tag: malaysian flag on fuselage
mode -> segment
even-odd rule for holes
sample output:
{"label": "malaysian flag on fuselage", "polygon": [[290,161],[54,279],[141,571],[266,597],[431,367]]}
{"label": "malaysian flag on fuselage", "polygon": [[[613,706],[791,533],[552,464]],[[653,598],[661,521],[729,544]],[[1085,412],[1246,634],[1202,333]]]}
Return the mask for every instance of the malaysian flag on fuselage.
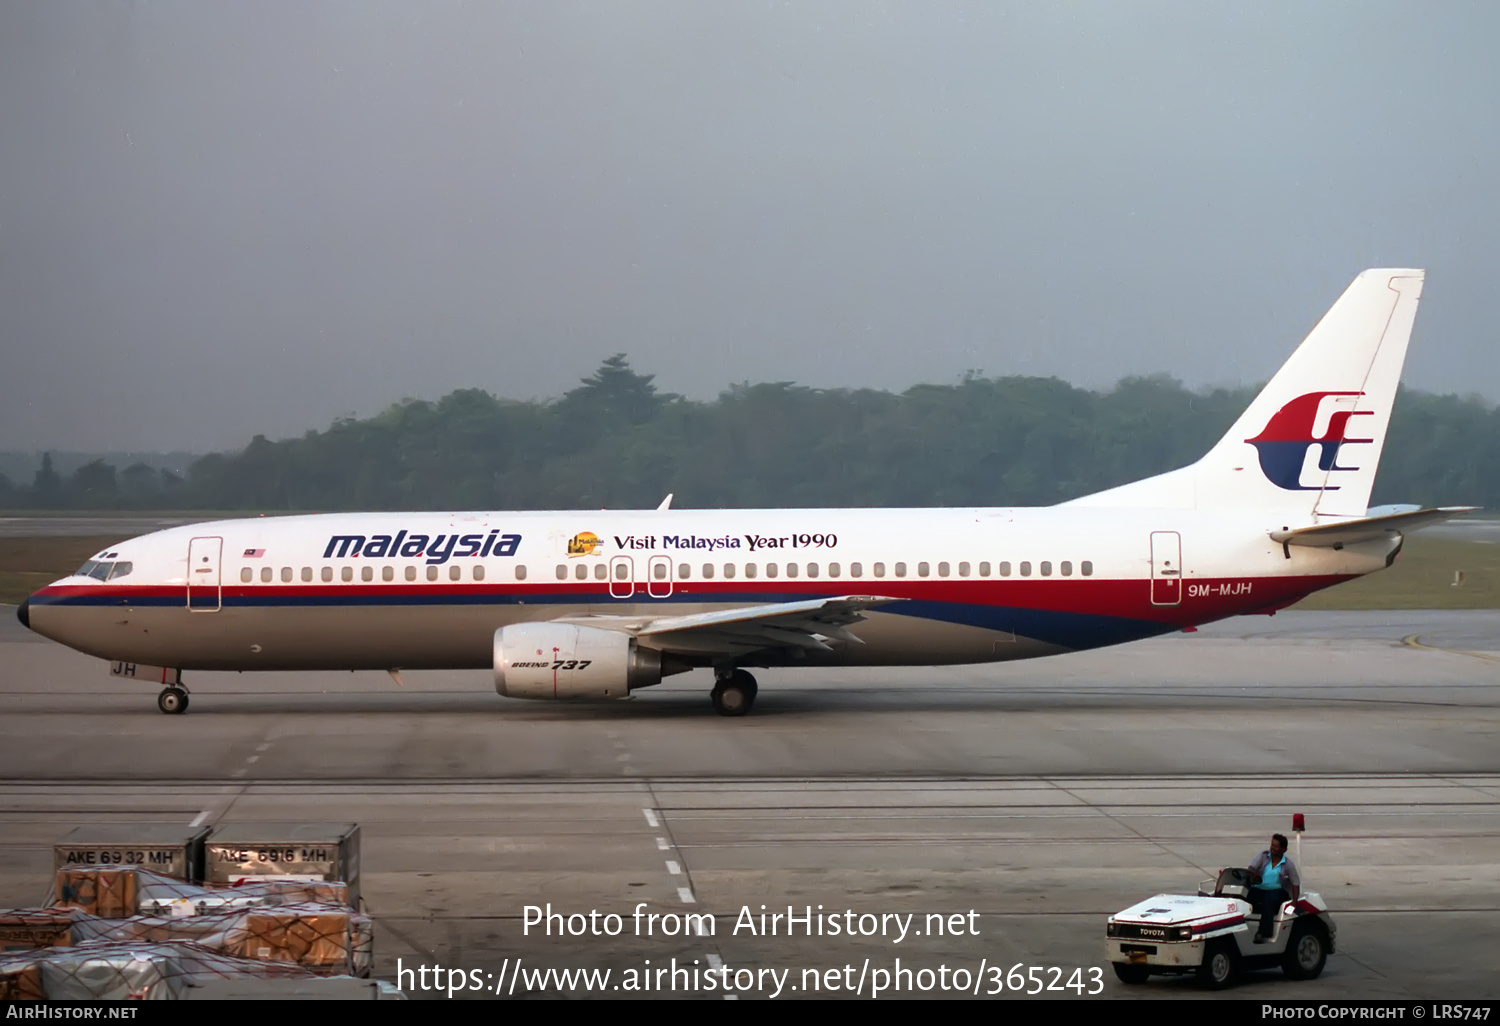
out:
{"label": "malaysian flag on fuselage", "polygon": [[255,549],[246,549],[243,554],[243,558],[259,558],[264,556],[266,550],[262,548]]}

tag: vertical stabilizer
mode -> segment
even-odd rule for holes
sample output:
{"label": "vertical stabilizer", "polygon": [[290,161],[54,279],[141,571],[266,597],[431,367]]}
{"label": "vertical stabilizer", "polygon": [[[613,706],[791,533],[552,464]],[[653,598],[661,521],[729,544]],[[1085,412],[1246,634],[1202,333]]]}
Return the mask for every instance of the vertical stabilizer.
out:
{"label": "vertical stabilizer", "polygon": [[1303,516],[1363,516],[1368,506],[1425,274],[1413,269],[1371,269],[1360,274],[1227,433],[1206,456],[1191,467],[1076,500],[1079,505],[1232,507],[1276,509]]}

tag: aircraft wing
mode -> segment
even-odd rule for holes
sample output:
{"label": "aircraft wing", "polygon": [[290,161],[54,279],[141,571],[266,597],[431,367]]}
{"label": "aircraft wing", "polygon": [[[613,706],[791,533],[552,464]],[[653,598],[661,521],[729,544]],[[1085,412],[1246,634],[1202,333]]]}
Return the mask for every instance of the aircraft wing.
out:
{"label": "aircraft wing", "polygon": [[768,648],[834,651],[827,641],[836,640],[858,644],[864,643],[845,628],[864,619],[863,610],[905,600],[878,596],[847,595],[796,602],[755,605],[695,614],[649,618],[597,616],[566,618],[566,622],[624,630],[655,647],[676,652],[711,654],[740,654]]}
{"label": "aircraft wing", "polygon": [[1295,545],[1315,547],[1337,547],[1382,538],[1394,533],[1404,533],[1474,511],[1480,507],[1444,507],[1429,509],[1419,509],[1382,516],[1358,518],[1345,521],[1287,530],[1274,530],[1268,533],[1273,540],[1284,545]]}

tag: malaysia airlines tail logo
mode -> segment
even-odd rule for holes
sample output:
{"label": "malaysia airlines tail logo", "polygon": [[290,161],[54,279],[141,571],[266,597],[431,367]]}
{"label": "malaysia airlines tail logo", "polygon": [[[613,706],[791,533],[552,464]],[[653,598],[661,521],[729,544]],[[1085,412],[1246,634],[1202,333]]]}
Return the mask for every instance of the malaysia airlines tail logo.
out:
{"label": "malaysia airlines tail logo", "polygon": [[[1375,439],[1346,437],[1352,417],[1373,414],[1372,410],[1337,407],[1352,407],[1363,392],[1312,392],[1300,396],[1287,403],[1270,418],[1260,434],[1245,440],[1257,449],[1261,470],[1272,483],[1285,490],[1338,490],[1336,485],[1322,483],[1327,478],[1319,477],[1315,484],[1302,484],[1302,475],[1308,463],[1308,450],[1318,445],[1317,470],[1322,473],[1356,471],[1361,467],[1339,465],[1340,449],[1346,445],[1370,444]],[[1330,411],[1326,417],[1326,426],[1321,435],[1315,433],[1324,401],[1331,398]]]}

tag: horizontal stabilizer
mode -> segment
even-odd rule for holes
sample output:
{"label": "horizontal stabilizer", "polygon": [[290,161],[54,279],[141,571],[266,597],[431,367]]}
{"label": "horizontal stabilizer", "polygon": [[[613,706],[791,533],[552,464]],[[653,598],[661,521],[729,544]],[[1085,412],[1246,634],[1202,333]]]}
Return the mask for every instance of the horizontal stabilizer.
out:
{"label": "horizontal stabilizer", "polygon": [[1404,533],[1474,511],[1480,507],[1443,507],[1431,509],[1421,509],[1381,516],[1367,517],[1297,529],[1270,531],[1270,538],[1281,544],[1314,547],[1338,547],[1387,537],[1395,533]]}

